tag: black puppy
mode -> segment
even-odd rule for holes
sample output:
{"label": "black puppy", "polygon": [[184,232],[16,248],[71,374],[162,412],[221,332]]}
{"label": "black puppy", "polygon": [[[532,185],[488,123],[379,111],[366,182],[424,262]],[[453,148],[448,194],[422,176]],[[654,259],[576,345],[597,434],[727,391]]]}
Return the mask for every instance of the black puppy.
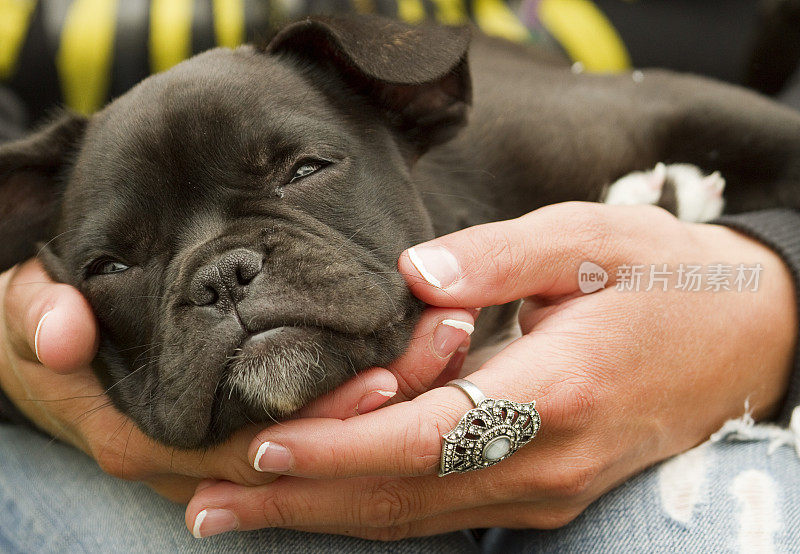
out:
{"label": "black puppy", "polygon": [[403,352],[421,308],[395,269],[401,250],[437,235],[482,222],[517,216],[543,205],[568,200],[598,200],[603,186],[631,171],[673,161],[721,171],[727,180],[729,211],[781,205],[798,206],[800,169],[800,115],[748,92],[701,79],[653,71],[634,81],[630,76],[573,75],[566,66],[526,48],[477,36],[469,47],[469,31],[431,26],[412,27],[378,18],[313,19],[286,27],[263,51],[251,47],[207,52],[145,81],[89,119],[68,114],[27,139],[0,147],[0,270],[39,251],[48,271],[57,279],[75,286],[91,301],[103,333],[96,369],[117,407],[131,416],[146,433],[172,446],[197,447],[217,442],[248,421],[266,422],[289,413],[368,366],[385,364]]}

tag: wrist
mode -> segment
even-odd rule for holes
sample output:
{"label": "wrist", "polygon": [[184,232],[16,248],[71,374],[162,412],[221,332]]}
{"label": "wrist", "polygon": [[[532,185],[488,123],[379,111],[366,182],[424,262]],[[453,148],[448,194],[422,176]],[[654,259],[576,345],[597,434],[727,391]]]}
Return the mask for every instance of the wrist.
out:
{"label": "wrist", "polygon": [[729,227],[717,225],[702,225],[704,233],[711,242],[706,245],[721,262],[751,266],[758,264],[763,268],[760,273],[758,289],[752,292],[734,292],[729,299],[733,310],[721,316],[735,318],[745,329],[748,341],[745,347],[751,349],[759,364],[749,368],[752,379],[752,392],[748,397],[748,402],[755,417],[760,419],[775,417],[781,408],[788,389],[795,362],[798,323],[797,292],[793,272],[783,258],[773,249],[760,241]]}

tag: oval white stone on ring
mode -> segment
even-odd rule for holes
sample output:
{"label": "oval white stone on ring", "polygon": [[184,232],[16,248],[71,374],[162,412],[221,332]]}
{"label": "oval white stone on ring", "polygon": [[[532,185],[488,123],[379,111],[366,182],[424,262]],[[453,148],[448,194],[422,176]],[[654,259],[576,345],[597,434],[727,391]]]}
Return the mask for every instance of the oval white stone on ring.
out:
{"label": "oval white stone on ring", "polygon": [[487,443],[483,450],[483,458],[490,461],[498,460],[507,454],[510,450],[512,446],[511,440],[505,436],[499,436]]}

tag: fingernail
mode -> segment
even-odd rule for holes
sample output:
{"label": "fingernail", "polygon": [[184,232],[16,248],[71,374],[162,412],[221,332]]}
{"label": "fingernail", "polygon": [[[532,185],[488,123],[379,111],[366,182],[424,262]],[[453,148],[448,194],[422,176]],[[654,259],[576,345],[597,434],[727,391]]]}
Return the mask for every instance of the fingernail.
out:
{"label": "fingernail", "polygon": [[260,445],[255,456],[254,463],[254,467],[257,471],[264,472],[272,472],[279,473],[288,471],[292,463],[292,456],[289,450],[278,444],[267,441]]}
{"label": "fingernail", "polygon": [[434,331],[433,342],[433,347],[438,356],[445,357],[453,353],[474,330],[474,326],[469,323],[452,319],[447,319],[440,322]]}
{"label": "fingernail", "polygon": [[442,247],[436,246],[428,246],[426,247],[412,248],[408,250],[409,259],[425,280],[432,285],[438,288],[446,288],[454,283],[459,277],[459,267],[458,262],[451,252]]}
{"label": "fingernail", "polygon": [[396,395],[396,391],[375,390],[369,392],[362,397],[357,404],[355,410],[357,414],[364,414],[376,409],[386,403],[388,400]]}
{"label": "fingernail", "polygon": [[34,342],[34,348],[37,359],[41,364],[42,362],[39,352],[39,338],[45,321],[52,312],[52,309],[44,314],[41,318],[38,323],[35,331]]}
{"label": "fingernail", "polygon": [[448,382],[459,377],[465,360],[469,351],[469,339],[466,339],[456,350],[454,354],[451,356],[443,370],[434,382],[433,388],[442,387]]}
{"label": "fingernail", "polygon": [[204,538],[223,533],[235,530],[238,526],[238,521],[234,513],[225,509],[203,509],[196,517],[193,528],[192,533],[195,538]]}

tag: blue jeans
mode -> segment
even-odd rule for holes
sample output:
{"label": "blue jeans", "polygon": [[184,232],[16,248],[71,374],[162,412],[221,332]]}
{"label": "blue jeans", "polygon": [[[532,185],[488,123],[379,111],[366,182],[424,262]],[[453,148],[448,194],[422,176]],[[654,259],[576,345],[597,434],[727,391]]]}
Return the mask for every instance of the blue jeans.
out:
{"label": "blue jeans", "polygon": [[790,444],[770,449],[769,437],[748,442],[722,441],[703,445],[640,474],[595,502],[572,524],[554,531],[492,529],[477,543],[467,531],[387,544],[331,535],[314,535],[275,529],[229,534],[196,541],[184,527],[183,508],[161,498],[142,484],[117,480],[102,473],[92,460],[72,448],[22,428],[0,424],[0,552],[250,552],[424,552],[447,553],[483,552],[508,554],[519,552],[728,552],[800,551],[800,459]]}

